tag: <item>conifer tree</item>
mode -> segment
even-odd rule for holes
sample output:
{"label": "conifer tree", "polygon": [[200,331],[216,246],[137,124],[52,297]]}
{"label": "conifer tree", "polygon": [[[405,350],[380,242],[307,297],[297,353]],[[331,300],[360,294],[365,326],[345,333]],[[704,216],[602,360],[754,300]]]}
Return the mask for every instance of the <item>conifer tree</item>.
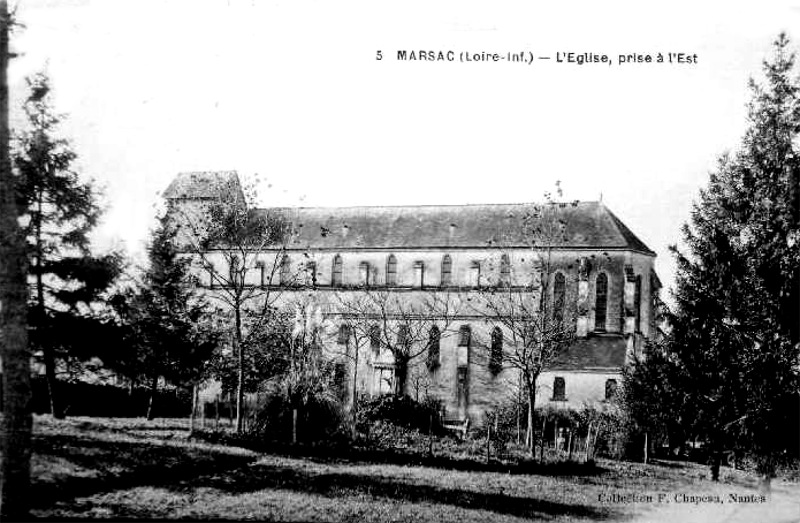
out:
{"label": "conifer tree", "polygon": [[675,312],[669,318],[672,329],[667,342],[668,359],[680,369],[674,375],[684,377],[675,385],[685,394],[684,423],[709,444],[713,478],[718,479],[721,451],[735,448],[754,456],[767,486],[779,459],[798,453],[798,399],[800,395],[799,320],[800,260],[800,149],[800,85],[788,39],[783,33],[775,42],[773,57],[764,63],[765,83],[750,82],[752,98],[748,108],[748,127],[739,149],[723,156],[694,206],[690,223],[683,227],[686,254],[673,247],[678,265]]}
{"label": "conifer tree", "polygon": [[208,305],[195,291],[196,285],[190,271],[190,259],[181,256],[174,241],[175,231],[167,219],[162,218],[157,229],[153,233],[148,250],[148,263],[141,282],[137,287],[117,293],[110,301],[122,324],[123,340],[120,349],[106,356],[108,364],[133,382],[144,379],[149,391],[146,415],[149,420],[155,418],[155,403],[159,381],[163,379],[176,386],[193,385],[200,379],[216,345],[215,329],[210,320]]}
{"label": "conifer tree", "polygon": [[49,78],[42,72],[27,79],[30,93],[24,103],[28,127],[17,136],[14,162],[18,171],[17,196],[26,216],[29,268],[32,301],[29,308],[30,338],[32,351],[41,353],[45,367],[52,413],[56,417],[63,417],[64,413],[57,391],[56,360],[73,356],[83,359],[93,356],[95,345],[89,335],[96,319],[90,307],[118,275],[121,269],[121,257],[114,253],[99,257],[91,255],[89,235],[100,215],[97,193],[92,184],[81,180],[72,167],[76,155],[66,139],[58,137],[58,126],[63,118],[53,112]]}

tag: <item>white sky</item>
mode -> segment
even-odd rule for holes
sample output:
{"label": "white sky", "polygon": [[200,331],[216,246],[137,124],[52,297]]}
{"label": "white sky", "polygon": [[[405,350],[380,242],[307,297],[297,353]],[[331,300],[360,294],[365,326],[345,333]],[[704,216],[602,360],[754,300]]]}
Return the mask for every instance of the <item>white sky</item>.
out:
{"label": "white sky", "polygon": [[[657,266],[664,283],[671,286],[674,267],[666,246],[679,240],[679,226],[688,219],[691,204],[721,152],[735,147],[745,128],[748,76],[760,76],[760,65],[779,31],[787,30],[800,50],[800,2],[657,2],[406,1],[66,0],[21,0],[16,16],[26,26],[14,35],[11,46],[22,55],[13,61],[10,73],[13,105],[25,95],[23,77],[45,67],[52,79],[58,110],[69,115],[63,132],[74,142],[80,172],[104,185],[108,210],[95,238],[99,247],[122,246],[139,257],[162,192],[179,171],[234,169],[246,178],[259,174],[264,205],[364,205],[537,202],[560,179],[567,199],[596,200],[600,198],[658,255]],[[399,62],[394,58],[398,49],[510,52],[525,50],[552,57],[557,52],[628,53],[697,52],[698,65],[579,65],[540,61],[530,65],[502,63],[441,63]],[[385,60],[374,60],[380,48]]]}

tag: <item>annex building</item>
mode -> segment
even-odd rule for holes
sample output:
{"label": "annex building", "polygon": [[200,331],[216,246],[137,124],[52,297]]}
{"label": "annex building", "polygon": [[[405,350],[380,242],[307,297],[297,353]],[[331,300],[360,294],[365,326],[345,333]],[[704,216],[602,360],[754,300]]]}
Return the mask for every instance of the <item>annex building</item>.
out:
{"label": "annex building", "polygon": [[[325,331],[321,337],[333,358],[341,358],[342,379],[352,380],[359,394],[377,395],[392,391],[402,371],[402,386],[411,396],[423,394],[440,402],[449,418],[479,420],[485,410],[510,400],[520,385],[519,367],[512,357],[527,341],[491,308],[497,296],[512,295],[536,306],[516,310],[521,322],[526,316],[551,315],[568,326],[571,343],[545,362],[537,381],[536,405],[567,409],[601,405],[612,397],[621,383],[621,369],[656,332],[655,310],[660,284],[654,269],[655,254],[601,202],[571,202],[567,203],[364,207],[305,207],[247,210],[253,213],[277,213],[290,224],[288,241],[270,246],[255,256],[243,278],[249,286],[281,290],[280,300],[290,304],[295,295],[313,295],[319,302]],[[179,174],[164,193],[169,212],[180,222],[202,215],[206,206],[223,192],[242,192],[236,172],[196,172]],[[412,308],[414,315],[390,312],[383,317],[371,310],[358,319],[358,309],[342,305],[359,301],[359,295],[412,304],[437,303],[445,309]],[[415,342],[420,346],[402,367],[387,346]],[[199,268],[199,278],[213,295],[216,283]],[[364,342],[348,346],[360,325],[365,325]],[[225,264],[223,251],[207,255],[212,264]]]}

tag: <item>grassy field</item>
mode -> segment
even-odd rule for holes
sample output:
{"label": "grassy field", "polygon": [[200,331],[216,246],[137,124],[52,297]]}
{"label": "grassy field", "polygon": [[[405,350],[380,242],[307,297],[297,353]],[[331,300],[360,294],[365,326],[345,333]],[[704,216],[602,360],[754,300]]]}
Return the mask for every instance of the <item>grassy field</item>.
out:
{"label": "grassy field", "polygon": [[678,523],[693,521],[800,521],[800,490],[795,483],[775,482],[772,495],[764,502],[732,502],[729,496],[758,496],[754,478],[726,468],[720,485],[708,481],[706,467],[680,463],[644,465],[602,460],[594,471],[571,468],[545,468],[536,473],[513,473],[482,470],[479,463],[452,468],[415,466],[258,453],[239,448],[204,443],[188,439],[185,421],[76,418],[60,421],[37,416],[34,427],[33,488],[33,515],[47,519],[208,519],[306,521],[456,521],[460,523],[495,521],[667,521]]}

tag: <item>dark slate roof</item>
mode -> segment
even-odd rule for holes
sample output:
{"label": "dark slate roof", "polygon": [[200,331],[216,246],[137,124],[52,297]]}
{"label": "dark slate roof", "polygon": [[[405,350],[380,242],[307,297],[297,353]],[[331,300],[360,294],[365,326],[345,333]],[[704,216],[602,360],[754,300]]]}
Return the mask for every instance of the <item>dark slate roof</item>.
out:
{"label": "dark slate roof", "polygon": [[204,171],[202,172],[184,172],[177,175],[163,194],[165,199],[203,199],[214,198],[224,191],[242,191],[236,171]]}
{"label": "dark slate roof", "polygon": [[558,355],[554,360],[553,364],[549,366],[547,370],[590,370],[619,369],[625,364],[626,346],[626,341],[623,336],[612,334],[605,335],[593,335],[589,337],[577,339],[566,351]]}
{"label": "dark slate roof", "polygon": [[[252,212],[280,214],[293,225],[296,235],[289,247],[325,249],[390,248],[500,247],[526,246],[528,243],[521,225],[521,219],[532,212],[537,204],[529,203],[497,204],[410,206],[313,207],[257,209]],[[551,244],[564,248],[594,248],[631,250],[656,255],[640,240],[601,202],[573,202],[567,203],[547,204],[566,225],[566,232]],[[236,171],[181,172],[164,192],[166,199],[203,199],[216,197],[221,191],[227,192],[238,191],[244,201]]]}
{"label": "dark slate roof", "polygon": [[[273,212],[283,215],[294,227],[296,236],[292,244],[302,248],[350,249],[357,248],[413,248],[526,246],[527,242],[520,224],[520,219],[532,211],[535,204],[476,204],[478,205],[420,206],[310,207],[261,209],[257,212]],[[546,204],[558,207],[558,215],[566,224],[565,233],[552,242],[554,246],[565,248],[592,248],[627,249],[654,255],[652,251],[640,240],[601,202],[574,202],[563,204]]]}

